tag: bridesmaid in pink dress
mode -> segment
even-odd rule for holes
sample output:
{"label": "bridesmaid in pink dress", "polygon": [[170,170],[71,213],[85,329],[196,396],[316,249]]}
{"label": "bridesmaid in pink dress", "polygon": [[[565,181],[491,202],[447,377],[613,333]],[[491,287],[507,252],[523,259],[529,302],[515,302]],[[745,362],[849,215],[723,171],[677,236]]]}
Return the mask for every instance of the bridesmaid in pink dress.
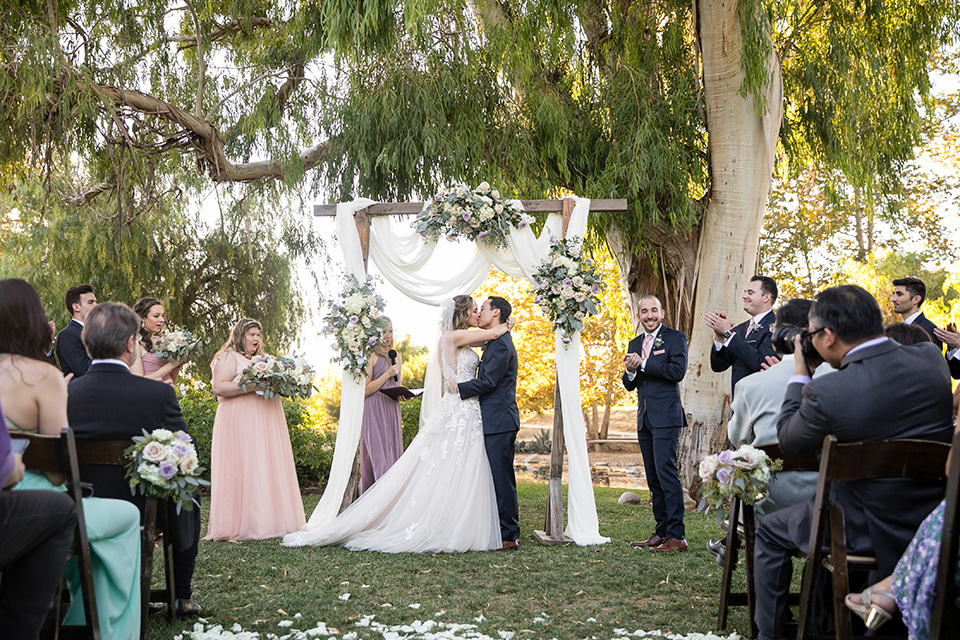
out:
{"label": "bridesmaid in pink dress", "polygon": [[304,510],[300,493],[289,434],[280,399],[266,400],[253,389],[246,392],[238,385],[240,374],[250,363],[252,356],[261,354],[261,325],[255,320],[244,318],[236,324],[228,341],[212,361],[212,389],[219,399],[213,430],[211,456],[211,493],[207,540],[265,539],[279,537],[302,529],[305,525]]}
{"label": "bridesmaid in pink dress", "polygon": [[165,323],[164,309],[160,300],[150,297],[143,297],[134,306],[134,310],[141,318],[139,357],[131,367],[131,372],[146,378],[160,381],[175,387],[183,361],[168,361],[153,354],[154,342],[162,333]]}
{"label": "bridesmaid in pink dress", "polygon": [[365,491],[397,461],[403,452],[403,441],[399,401],[379,392],[383,388],[391,388],[399,385],[393,378],[399,378],[401,371],[401,363],[392,364],[387,354],[393,347],[393,330],[391,326],[383,335],[375,353],[371,357],[366,370],[365,398],[359,449],[360,453],[360,481],[359,490],[361,494]]}

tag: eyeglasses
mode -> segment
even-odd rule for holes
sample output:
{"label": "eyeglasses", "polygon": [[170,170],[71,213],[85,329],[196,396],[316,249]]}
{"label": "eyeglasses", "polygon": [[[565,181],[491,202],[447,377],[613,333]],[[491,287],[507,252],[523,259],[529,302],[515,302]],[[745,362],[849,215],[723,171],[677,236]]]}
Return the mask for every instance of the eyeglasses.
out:
{"label": "eyeglasses", "polygon": [[828,327],[824,326],[816,330],[808,332],[806,336],[804,336],[808,339],[812,340],[813,336],[823,331]]}

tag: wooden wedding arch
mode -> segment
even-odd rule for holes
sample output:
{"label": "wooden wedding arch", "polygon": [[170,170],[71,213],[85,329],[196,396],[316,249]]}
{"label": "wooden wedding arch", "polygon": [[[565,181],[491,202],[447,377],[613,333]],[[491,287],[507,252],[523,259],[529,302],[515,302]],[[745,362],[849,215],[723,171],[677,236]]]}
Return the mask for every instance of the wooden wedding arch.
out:
{"label": "wooden wedding arch", "polygon": [[[555,382],[554,413],[552,432],[551,461],[544,529],[535,531],[534,535],[541,543],[549,545],[567,544],[572,541],[563,534],[564,510],[562,496],[562,473],[565,448],[559,384]],[[355,221],[360,241],[364,268],[366,272],[368,264],[371,217],[392,215],[403,216],[415,216],[423,210],[424,202],[397,202],[393,203],[376,203],[355,212]],[[565,239],[570,219],[575,203],[571,197],[557,200],[521,200],[523,208],[526,213],[562,213],[563,221],[561,238]],[[627,199],[598,199],[590,201],[590,212],[626,213],[627,209]],[[340,509],[346,508],[355,498],[358,485],[358,461],[355,460]],[[320,217],[332,217],[337,215],[337,204],[314,205],[314,215]]]}

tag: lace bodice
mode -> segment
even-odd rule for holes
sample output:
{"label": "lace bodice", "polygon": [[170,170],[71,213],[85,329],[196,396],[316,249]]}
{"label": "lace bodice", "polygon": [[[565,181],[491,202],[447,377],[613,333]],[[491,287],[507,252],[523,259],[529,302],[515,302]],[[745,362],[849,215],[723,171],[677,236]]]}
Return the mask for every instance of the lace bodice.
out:
{"label": "lace bodice", "polygon": [[[462,382],[470,380],[476,377],[480,358],[472,349],[464,347],[459,350],[457,362],[457,372],[455,377],[457,382]],[[445,367],[445,371],[449,373],[449,367]]]}

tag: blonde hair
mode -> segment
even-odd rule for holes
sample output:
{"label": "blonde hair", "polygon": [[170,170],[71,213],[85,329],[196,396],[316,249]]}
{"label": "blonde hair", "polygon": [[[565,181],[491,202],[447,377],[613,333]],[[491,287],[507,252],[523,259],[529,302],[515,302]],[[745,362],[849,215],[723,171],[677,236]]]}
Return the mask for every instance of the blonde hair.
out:
{"label": "blonde hair", "polygon": [[468,320],[474,309],[474,301],[472,297],[467,295],[458,295],[453,297],[454,304],[452,323],[453,330],[465,329],[469,327]]}
{"label": "blonde hair", "polygon": [[262,341],[258,346],[256,352],[251,354],[247,354],[245,348],[245,334],[252,328],[256,328],[262,330],[262,326],[258,321],[248,318],[241,318],[235,325],[228,340],[223,346],[220,351],[231,350],[243,355],[257,355],[262,354]]}

